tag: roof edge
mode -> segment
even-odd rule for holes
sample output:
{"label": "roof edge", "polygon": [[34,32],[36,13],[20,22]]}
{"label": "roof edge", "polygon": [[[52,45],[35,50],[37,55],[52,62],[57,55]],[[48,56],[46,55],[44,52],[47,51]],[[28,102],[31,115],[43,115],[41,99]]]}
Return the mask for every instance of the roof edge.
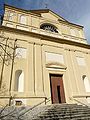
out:
{"label": "roof edge", "polygon": [[[74,23],[70,22],[61,16],[54,12],[50,9],[39,9],[37,10],[30,10],[31,12],[39,14],[40,13],[46,13],[51,12],[55,14],[59,17],[63,19],[64,20],[66,20],[62,22],[66,22],[73,25],[84,28],[84,27],[85,26]],[[63,21],[59,19],[58,19],[58,21]]]}
{"label": "roof edge", "polygon": [[15,9],[25,12],[27,12],[31,14],[37,15],[37,16],[41,17],[41,15],[39,14],[34,13],[29,10],[24,9],[13,6],[12,5],[4,4],[5,7]]}
{"label": "roof edge", "polygon": [[[10,8],[17,9],[18,9],[25,12],[29,12],[30,13],[38,16],[41,17],[41,13],[46,13],[51,12],[55,14],[59,17],[60,17],[64,20],[66,20],[62,22],[68,22],[66,23],[70,24],[83,28],[85,27],[82,25],[77,24],[70,22],[61,16],[49,9],[40,9],[32,10],[28,10],[16,7],[12,5],[4,4],[6,6]],[[58,21],[62,21],[63,20],[58,19]]]}

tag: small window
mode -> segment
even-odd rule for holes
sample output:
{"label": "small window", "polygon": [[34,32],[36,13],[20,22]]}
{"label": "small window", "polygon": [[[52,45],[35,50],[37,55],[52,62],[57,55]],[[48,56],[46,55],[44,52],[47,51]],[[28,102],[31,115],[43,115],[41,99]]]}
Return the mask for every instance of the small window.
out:
{"label": "small window", "polygon": [[24,92],[24,72],[23,74],[22,70],[17,70],[15,73],[15,83],[14,90],[20,92]]}
{"label": "small window", "polygon": [[20,21],[18,21],[22,24],[26,24],[26,16],[25,15],[21,15],[20,17]]}
{"label": "small window", "polygon": [[12,105],[21,106],[22,105],[26,105],[26,99],[13,99],[12,101]]}
{"label": "small window", "polygon": [[15,104],[17,106],[21,106],[22,105],[22,101],[21,100],[17,100]]}
{"label": "small window", "polygon": [[44,24],[40,26],[40,30],[41,29],[51,32],[58,33],[58,31],[56,27],[52,25],[47,23],[48,24]]}

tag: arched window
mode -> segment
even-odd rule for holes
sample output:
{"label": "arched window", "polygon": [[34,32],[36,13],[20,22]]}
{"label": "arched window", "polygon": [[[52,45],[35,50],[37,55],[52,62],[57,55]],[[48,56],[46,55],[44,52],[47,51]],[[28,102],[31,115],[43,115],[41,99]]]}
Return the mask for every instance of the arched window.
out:
{"label": "arched window", "polygon": [[26,24],[26,16],[25,15],[21,15],[20,18],[20,23],[22,24]]}
{"label": "arched window", "polygon": [[40,27],[40,29],[41,29],[52,32],[58,33],[58,32],[57,28],[53,25],[46,23],[44,25],[43,23]]}
{"label": "arched window", "polygon": [[14,87],[15,91],[22,92],[24,91],[24,72],[23,74],[22,70],[17,70],[15,73],[15,83]]}
{"label": "arched window", "polygon": [[90,83],[87,76],[85,75],[82,76],[82,77],[84,84],[86,92],[90,92]]}

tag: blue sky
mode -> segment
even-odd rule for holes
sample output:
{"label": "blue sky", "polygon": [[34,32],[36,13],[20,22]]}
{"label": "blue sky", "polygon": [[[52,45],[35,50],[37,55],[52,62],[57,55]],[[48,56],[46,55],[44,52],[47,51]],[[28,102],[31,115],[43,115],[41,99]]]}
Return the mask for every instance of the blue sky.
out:
{"label": "blue sky", "polygon": [[[5,2],[5,3],[18,7],[25,9],[29,9],[27,10],[34,9],[41,9],[45,8],[46,5],[45,4],[47,3],[48,8],[52,10],[66,19],[71,22],[78,24],[83,25],[85,29],[84,28],[85,32],[85,35],[88,40],[88,41],[90,45],[90,33],[89,35],[90,27],[90,0],[5,0]],[[4,1],[4,0],[0,0],[0,1]]]}

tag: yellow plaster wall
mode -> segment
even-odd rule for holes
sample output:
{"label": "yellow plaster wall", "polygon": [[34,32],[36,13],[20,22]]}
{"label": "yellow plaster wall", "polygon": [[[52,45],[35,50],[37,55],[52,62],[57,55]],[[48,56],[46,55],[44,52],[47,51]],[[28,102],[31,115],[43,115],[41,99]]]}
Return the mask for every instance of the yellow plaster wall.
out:
{"label": "yellow plaster wall", "polygon": [[[28,32],[27,34],[23,32],[23,33],[19,31],[17,33],[16,30],[8,31],[2,28],[2,31],[4,31],[4,35],[5,37],[9,37],[13,43],[13,40],[17,39],[17,44],[19,47],[23,47],[27,49],[27,57],[24,59],[19,59],[15,58],[14,71],[13,70],[12,89],[12,96],[16,96],[15,97],[14,99],[18,97],[34,97],[36,98],[26,98],[26,103],[30,105],[32,105],[40,102],[45,99],[43,97],[51,98],[50,81],[49,75],[50,73],[57,74],[63,74],[63,79],[65,94],[66,102],[69,103],[75,103],[75,101],[72,101],[70,98],[75,95],[85,95],[87,94],[85,91],[83,83],[81,79],[82,74],[86,74],[90,81],[90,74],[89,76],[90,66],[90,50],[87,48],[67,44],[67,42],[63,43],[63,44],[59,42],[55,42],[55,38],[53,37],[48,40],[46,38],[47,36],[42,37],[38,35],[34,35]],[[67,69],[66,70],[58,69],[50,69],[46,67],[46,52],[51,52],[57,54],[62,54],[64,59],[64,65],[65,65]],[[22,69],[24,72],[25,77],[24,78],[24,91],[23,93],[19,93],[15,91],[14,92],[15,76],[15,71],[18,69]],[[29,15],[28,18],[29,16],[27,24],[33,26],[33,28],[35,27],[39,28],[40,23],[44,21],[42,18],[37,17]],[[7,89],[9,89],[10,78],[9,80],[11,66],[11,64],[9,67],[5,66],[4,73],[4,81],[6,81],[7,85]],[[66,24],[65,25],[69,28],[63,30],[62,24],[63,25],[65,24],[57,22],[57,28],[58,26],[61,31],[61,34],[69,34],[70,36],[70,28],[72,27]],[[86,66],[84,67],[82,67],[77,64],[76,57],[77,55],[82,56],[85,58]],[[54,19],[56,20],[55,16],[52,16],[51,19],[55,26],[55,23]],[[82,30],[82,28],[75,27],[75,29],[83,31]],[[44,16],[47,17],[48,20],[50,16],[48,14]],[[63,40],[63,38],[62,39],[58,39],[59,41]],[[3,24],[4,26],[5,24],[6,20]],[[41,98],[42,99],[37,98],[37,97],[41,97]],[[18,20],[17,16],[16,19],[17,20]],[[77,35],[78,37],[78,33],[76,33]],[[48,104],[51,104],[51,100],[50,103]],[[12,24],[14,24],[13,21]],[[85,99],[84,102],[86,102]],[[45,20],[46,22],[46,17]],[[1,65],[0,68],[1,70]],[[1,35],[1,31],[0,33]]]}

